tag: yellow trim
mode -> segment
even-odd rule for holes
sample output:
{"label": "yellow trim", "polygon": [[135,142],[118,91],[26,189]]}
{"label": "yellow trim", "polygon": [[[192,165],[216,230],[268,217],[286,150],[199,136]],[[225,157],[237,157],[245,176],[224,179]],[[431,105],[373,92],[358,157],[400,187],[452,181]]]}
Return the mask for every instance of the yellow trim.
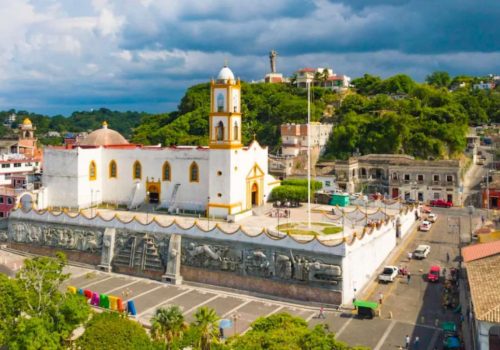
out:
{"label": "yellow trim", "polygon": [[94,160],[92,160],[89,165],[89,181],[95,181],[97,177],[97,168],[96,164]]}
{"label": "yellow trim", "polygon": [[[137,180],[135,179],[141,180],[142,178],[142,167],[141,163],[137,160],[136,160],[133,165],[132,170],[132,179]],[[140,168],[139,169],[139,177],[136,177],[136,168],[137,164]]]}
{"label": "yellow trim", "polygon": [[[171,166],[169,162],[167,161],[165,161],[162,167],[162,180],[165,181],[171,181],[172,174],[171,171]],[[168,177],[165,176],[165,170],[167,166],[168,168]]]}
{"label": "yellow trim", "polygon": [[269,181],[268,186],[278,184],[282,183],[281,182],[281,180],[278,180],[274,181],[270,182]]}
{"label": "yellow trim", "polygon": [[[108,178],[117,178],[118,173],[117,164],[115,160],[111,160],[108,167]],[[112,172],[112,167],[114,163],[115,170],[115,174],[113,177]]]}
{"label": "yellow trim", "polygon": [[242,113],[240,112],[211,112],[213,113],[209,113],[210,118],[211,117],[222,116],[228,117],[233,116],[240,116],[241,118]]}
{"label": "yellow trim", "polygon": [[228,214],[230,215],[233,213],[233,209],[238,207],[242,210],[242,206],[241,202],[235,202],[237,203],[228,204],[210,203],[208,203],[208,209],[212,207],[213,208],[223,208],[228,210]]}
{"label": "yellow trim", "polygon": [[[189,167],[189,172],[188,177],[189,175],[189,182],[194,182],[199,183],[200,174],[200,170],[198,165],[194,160]],[[196,168],[196,179],[193,180],[192,173],[192,172],[195,166]]]}
{"label": "yellow trim", "polygon": [[213,143],[208,146],[212,149],[240,149],[244,146],[240,143],[236,144],[232,143],[218,144]]}

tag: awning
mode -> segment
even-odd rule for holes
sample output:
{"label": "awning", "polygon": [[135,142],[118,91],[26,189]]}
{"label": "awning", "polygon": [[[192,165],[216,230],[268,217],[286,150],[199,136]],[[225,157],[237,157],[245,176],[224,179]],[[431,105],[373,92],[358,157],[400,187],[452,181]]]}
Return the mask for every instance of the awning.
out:
{"label": "awning", "polygon": [[357,307],[362,307],[369,308],[374,310],[378,308],[379,304],[376,302],[367,301],[361,300],[358,300],[354,301],[353,305]]}

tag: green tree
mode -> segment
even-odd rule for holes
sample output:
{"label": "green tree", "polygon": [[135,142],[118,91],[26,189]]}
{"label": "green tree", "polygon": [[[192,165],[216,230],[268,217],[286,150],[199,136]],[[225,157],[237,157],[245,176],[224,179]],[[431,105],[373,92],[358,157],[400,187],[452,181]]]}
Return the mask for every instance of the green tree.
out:
{"label": "green tree", "polygon": [[155,314],[151,320],[152,330],[151,328],[151,333],[154,339],[162,341],[166,344],[166,349],[171,349],[171,343],[181,338],[188,327],[188,326],[184,319],[182,312],[178,306],[171,306],[167,308],[160,308],[156,310]]}
{"label": "green tree", "polygon": [[430,85],[432,85],[436,87],[449,87],[451,82],[451,79],[448,73],[444,71],[436,71],[426,77],[426,82]]}
{"label": "green tree", "polygon": [[106,349],[109,350],[145,350],[154,349],[155,347],[145,330],[140,324],[135,321],[129,320],[127,317],[115,312],[102,312],[104,313],[95,314],[86,326],[85,332],[82,335],[76,342],[77,348],[84,350]]}
{"label": "green tree", "polygon": [[76,328],[88,319],[90,310],[84,296],[61,292],[63,281],[69,276],[62,273],[66,260],[62,254],[58,254],[57,258],[39,257],[31,259],[27,259],[15,279],[0,279],[0,315],[5,322],[0,323],[0,342],[12,349],[58,349],[63,348]]}
{"label": "green tree", "polygon": [[259,349],[278,350],[346,350],[354,349],[344,343],[337,341],[334,335],[324,325],[319,325],[310,330],[306,321],[300,318],[284,313],[280,313],[265,317],[260,317],[251,324],[251,328],[248,332],[241,336],[232,338],[228,340],[230,348],[236,350],[255,350]]}
{"label": "green tree", "polygon": [[219,334],[218,331],[218,322],[220,319],[216,313],[214,309],[206,307],[200,307],[196,312],[194,316],[195,318],[194,326],[200,330],[200,341],[199,346],[201,350],[211,350],[211,343],[217,343]]}

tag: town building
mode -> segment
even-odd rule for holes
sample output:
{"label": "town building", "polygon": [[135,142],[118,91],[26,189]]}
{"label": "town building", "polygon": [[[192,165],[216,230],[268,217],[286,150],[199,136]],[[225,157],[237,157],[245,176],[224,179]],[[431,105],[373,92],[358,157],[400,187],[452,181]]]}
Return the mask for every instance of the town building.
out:
{"label": "town building", "polygon": [[462,254],[466,272],[469,294],[463,299],[467,301],[468,305],[461,307],[472,333],[472,337],[475,344],[474,348],[479,350],[500,349],[500,240],[491,242],[472,245],[462,249]]}
{"label": "town building", "polygon": [[[289,156],[295,156],[307,152],[308,142],[308,124],[291,124],[289,123],[280,125],[281,140],[282,144],[281,150],[282,155]],[[333,124],[324,124],[317,122],[313,122],[309,124],[310,138],[310,147],[316,151],[321,155],[325,152],[327,143],[333,130]]]}
{"label": "town building", "polygon": [[19,200],[19,196],[24,192],[38,189],[40,185],[40,173],[42,162],[42,152],[37,146],[37,139],[34,133],[36,129],[32,124],[29,118],[25,118],[22,124],[19,125],[18,137],[14,138],[0,139],[0,218],[4,217],[8,217],[10,212]]}
{"label": "town building", "polygon": [[110,203],[135,208],[145,203],[151,203],[160,208],[166,208],[171,212],[181,210],[201,213],[207,212],[211,216],[235,220],[240,215],[251,215],[251,208],[265,203],[272,187],[278,184],[268,173],[268,151],[255,140],[245,148],[241,142],[242,115],[240,106],[241,94],[240,80],[235,78],[231,70],[225,65],[219,73],[217,79],[211,81],[211,104],[209,117],[209,146],[179,146],[167,147],[130,144],[124,137],[104,124],[101,129],[93,131],[84,138],[60,147],[54,147],[45,149],[43,182],[44,194],[39,202],[39,207],[63,207],[80,209],[105,203]]}
{"label": "town building", "polygon": [[307,87],[307,84],[322,86],[330,89],[334,91],[344,91],[348,89],[350,85],[351,78],[347,76],[343,75],[338,75],[334,73],[332,69],[319,67],[320,68],[315,68],[305,67],[307,68],[302,68],[295,72],[296,77],[295,82],[296,86],[304,88]]}
{"label": "town building", "polygon": [[369,154],[362,156],[352,157],[347,160],[317,164],[316,173],[324,177],[328,175],[335,181],[339,189],[350,193],[363,191],[368,192],[379,192],[393,198],[423,202],[428,202],[435,199],[441,199],[452,202],[456,205],[462,205],[462,192],[461,165],[459,160],[418,160],[411,156],[399,154]]}
{"label": "town building", "polygon": [[486,209],[496,210],[500,209],[500,173],[496,171],[488,171],[487,174],[481,184],[481,206]]}
{"label": "town building", "polygon": [[495,89],[495,84],[493,81],[487,82],[480,81],[482,82],[474,84],[473,85],[473,89],[480,90],[491,90]]}

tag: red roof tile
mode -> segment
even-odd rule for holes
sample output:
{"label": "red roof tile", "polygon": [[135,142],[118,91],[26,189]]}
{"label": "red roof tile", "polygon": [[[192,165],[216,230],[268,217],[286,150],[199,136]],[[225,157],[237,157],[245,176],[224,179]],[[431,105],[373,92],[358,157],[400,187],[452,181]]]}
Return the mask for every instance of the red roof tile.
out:
{"label": "red roof tile", "polygon": [[494,255],[500,254],[500,240],[496,241],[486,243],[477,244],[462,248],[462,254],[464,262],[468,262],[480,259]]}
{"label": "red roof tile", "polygon": [[313,68],[305,67],[307,68],[303,68],[298,71],[300,72],[314,72],[317,70]]}
{"label": "red roof tile", "polygon": [[335,75],[333,76],[329,76],[328,79],[329,81],[333,81],[342,80],[344,79],[344,76],[342,75]]}

